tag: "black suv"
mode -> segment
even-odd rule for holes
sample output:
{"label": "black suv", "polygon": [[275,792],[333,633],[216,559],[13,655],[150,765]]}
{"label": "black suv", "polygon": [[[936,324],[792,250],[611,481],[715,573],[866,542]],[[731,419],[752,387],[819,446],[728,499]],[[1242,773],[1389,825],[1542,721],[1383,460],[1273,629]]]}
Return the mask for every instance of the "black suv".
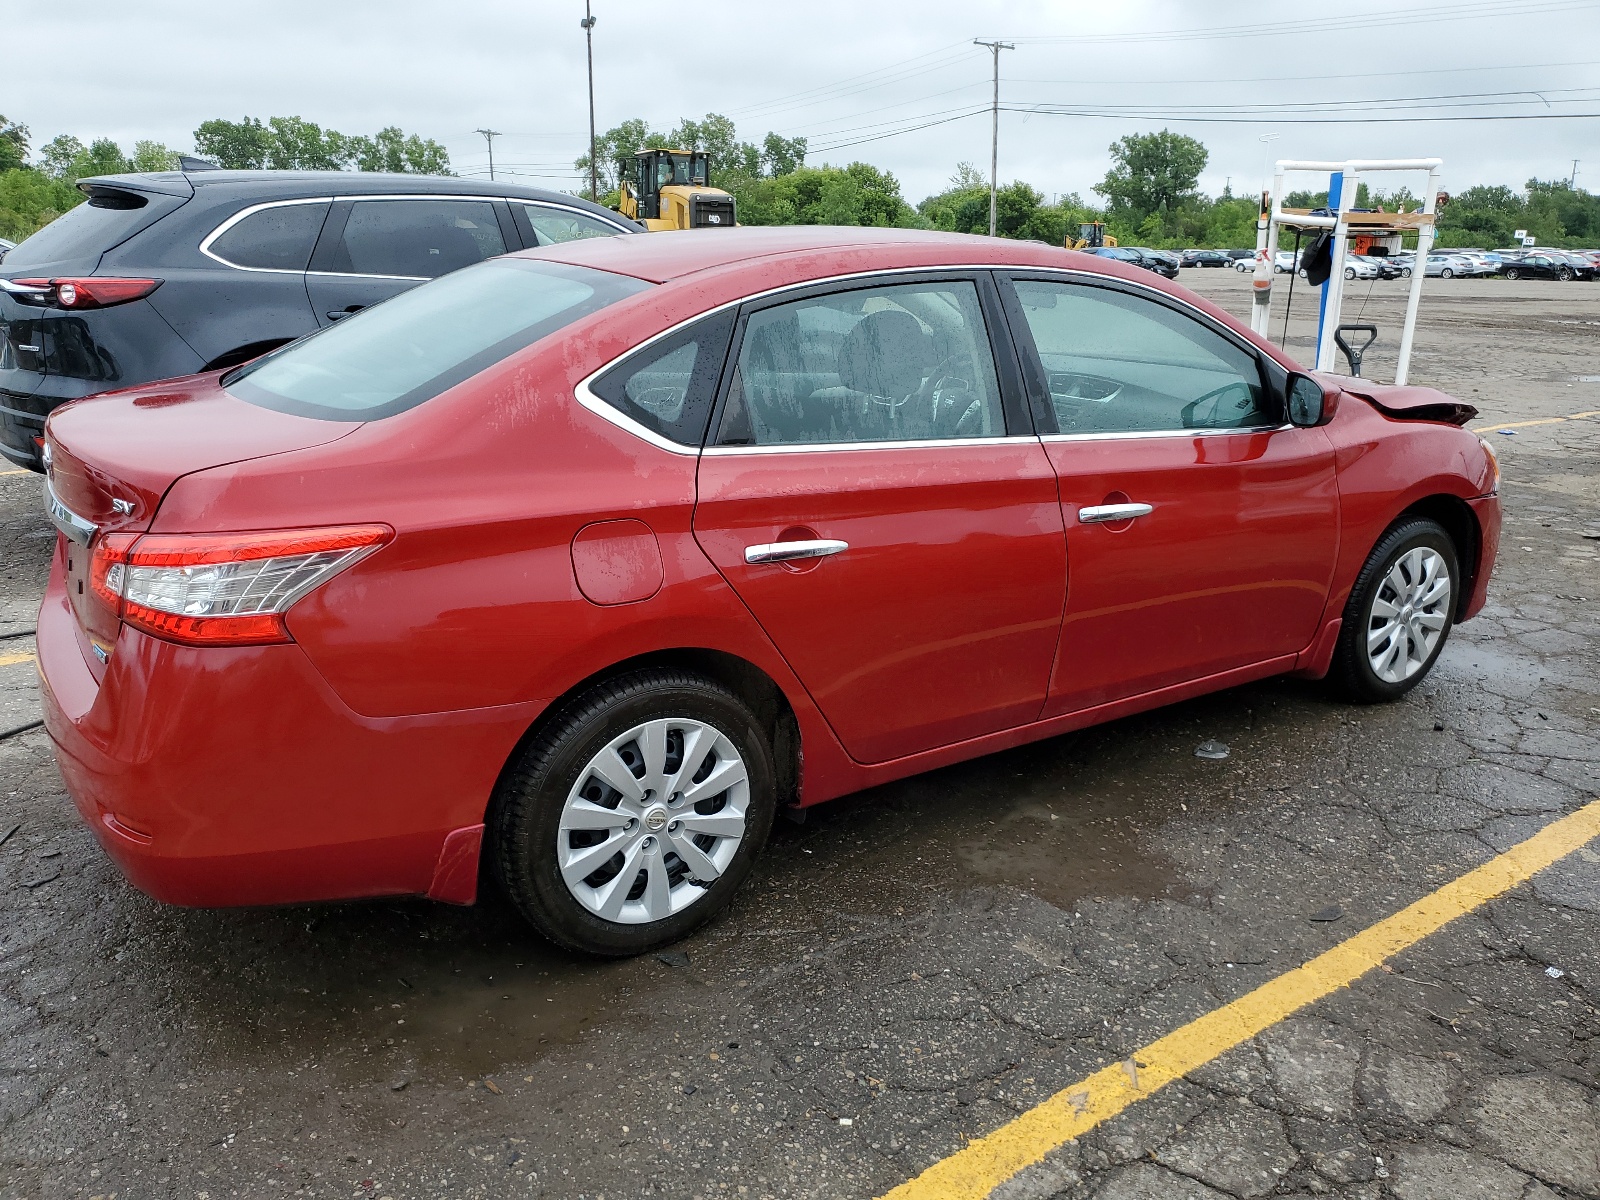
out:
{"label": "black suv", "polygon": [[516,185],[449,178],[351,173],[194,170],[174,173],[104,176],[78,182],[88,199],[0,257],[0,454],[37,471],[44,419],[55,406],[88,394],[236,365],[433,277],[503,252],[585,237],[639,232],[643,228],[609,210],[572,196]]}

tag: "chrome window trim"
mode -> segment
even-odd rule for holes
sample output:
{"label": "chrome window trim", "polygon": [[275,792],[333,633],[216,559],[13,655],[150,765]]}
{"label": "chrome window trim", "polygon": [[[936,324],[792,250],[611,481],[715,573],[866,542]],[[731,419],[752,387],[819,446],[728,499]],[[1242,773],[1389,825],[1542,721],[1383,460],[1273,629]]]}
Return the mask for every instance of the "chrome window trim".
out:
{"label": "chrome window trim", "polygon": [[[766,446],[687,446],[664,438],[598,397],[590,388],[594,380],[660,340],[677,333],[693,323],[738,306],[830,284],[907,275],[920,276],[978,271],[1003,273],[1060,275],[1070,280],[1107,280],[1183,306],[1210,328],[1218,323],[1213,315],[1184,299],[1143,283],[1080,268],[1029,265],[960,263],[884,268],[819,277],[778,286],[714,306],[681,321],[615,356],[575,385],[575,397],[583,408],[653,445],[676,454],[702,454],[789,453],[824,450],[1007,444],[1020,441],[1101,440],[1135,437],[1196,436],[1289,429],[1291,425],[1099,434],[1009,434],[1001,438],[799,444]],[[1257,355],[1264,352],[1224,326],[1220,333],[1241,342]]]}
{"label": "chrome window trim", "polygon": [[1285,431],[1296,427],[1289,423],[1237,427],[1210,427],[1169,430],[1052,434],[1042,435],[1040,440],[1046,443],[1085,441],[1135,440],[1205,437],[1238,434],[1255,434]]}
{"label": "chrome window trim", "polygon": [[[421,281],[429,277],[417,277],[317,271],[297,271],[280,268],[247,267],[230,261],[209,249],[217,239],[245,217],[266,209],[307,204],[370,200],[454,200],[508,202],[520,198],[480,195],[426,194],[366,194],[321,196],[265,202],[246,207],[224,221],[209,233],[199,245],[200,252],[214,261],[229,268],[246,272],[341,278],[379,279],[403,281]],[[565,208],[559,205],[548,205],[554,208]],[[513,252],[509,246],[503,253]]]}
{"label": "chrome window trim", "polygon": [[259,203],[242,209],[228,218],[211,231],[198,245],[201,254],[226,267],[244,272],[278,274],[301,276],[308,272],[279,268],[265,268],[244,266],[233,262],[212,251],[211,247],[216,240],[246,217],[267,209],[300,205],[330,203],[336,198],[330,195]]}

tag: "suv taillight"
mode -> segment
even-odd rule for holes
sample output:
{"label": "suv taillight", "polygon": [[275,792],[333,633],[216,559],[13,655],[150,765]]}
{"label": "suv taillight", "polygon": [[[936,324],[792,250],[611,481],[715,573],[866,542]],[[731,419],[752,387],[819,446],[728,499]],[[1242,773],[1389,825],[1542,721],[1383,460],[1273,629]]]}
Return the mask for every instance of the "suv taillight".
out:
{"label": "suv taillight", "polygon": [[96,597],[128,624],[166,640],[193,645],[257,645],[292,641],[283,616],[298,599],[389,541],[394,531],[380,524],[300,530],[215,534],[107,534],[95,539],[89,577]]}
{"label": "suv taillight", "polygon": [[107,277],[88,277],[84,278],[19,279],[11,281],[20,288],[39,288],[50,289],[31,302],[54,307],[77,310],[108,307],[137,300],[149,295],[162,284],[163,280]]}

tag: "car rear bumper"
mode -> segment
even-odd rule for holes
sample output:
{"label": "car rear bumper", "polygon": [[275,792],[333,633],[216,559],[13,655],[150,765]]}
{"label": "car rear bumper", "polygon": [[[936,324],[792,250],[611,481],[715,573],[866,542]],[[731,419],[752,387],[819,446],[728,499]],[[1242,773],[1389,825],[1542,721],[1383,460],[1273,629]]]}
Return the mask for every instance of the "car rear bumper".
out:
{"label": "car rear bumper", "polygon": [[67,594],[59,552],[38,619],[37,647],[45,721],[68,792],[98,841],[136,887],[165,903],[207,907],[288,903],[429,892],[444,900],[472,901],[476,863],[462,863],[462,846],[472,846],[500,770],[540,708],[536,704],[382,720],[364,718],[342,705],[297,645],[230,648],[183,648],[123,627],[101,680],[91,671]]}

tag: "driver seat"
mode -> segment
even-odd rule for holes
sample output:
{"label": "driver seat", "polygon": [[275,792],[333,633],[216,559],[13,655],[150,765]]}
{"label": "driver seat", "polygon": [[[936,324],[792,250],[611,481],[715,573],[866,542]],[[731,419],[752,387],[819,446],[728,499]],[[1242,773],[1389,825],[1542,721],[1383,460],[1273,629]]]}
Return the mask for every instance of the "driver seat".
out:
{"label": "driver seat", "polygon": [[860,395],[856,416],[860,440],[902,440],[929,436],[932,412],[923,411],[913,403],[936,359],[932,338],[908,312],[890,309],[868,314],[847,332],[839,350],[838,373],[841,385]]}

